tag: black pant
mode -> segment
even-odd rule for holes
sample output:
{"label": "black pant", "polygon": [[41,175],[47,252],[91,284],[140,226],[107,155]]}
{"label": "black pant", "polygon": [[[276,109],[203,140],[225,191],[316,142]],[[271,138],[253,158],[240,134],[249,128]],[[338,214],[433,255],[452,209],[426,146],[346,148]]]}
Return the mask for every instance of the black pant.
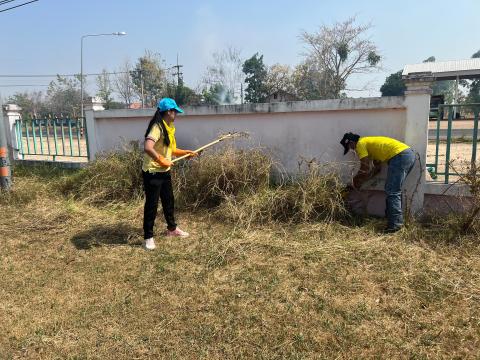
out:
{"label": "black pant", "polygon": [[153,237],[153,229],[155,220],[157,213],[158,203],[159,197],[161,200],[164,216],[169,230],[175,230],[177,225],[176,226],[174,215],[174,198],[173,189],[170,171],[166,172],[151,173],[143,171],[143,180],[145,195],[144,218],[143,226],[145,239]]}

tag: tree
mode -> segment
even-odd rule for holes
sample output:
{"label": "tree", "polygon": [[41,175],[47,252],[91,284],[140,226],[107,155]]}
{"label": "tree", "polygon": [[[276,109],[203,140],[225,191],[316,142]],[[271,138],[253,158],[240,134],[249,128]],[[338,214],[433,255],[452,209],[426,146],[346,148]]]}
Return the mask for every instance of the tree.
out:
{"label": "tree", "polygon": [[125,109],[125,104],[123,102],[119,102],[114,100],[110,102],[109,105],[108,109],[110,110],[115,109]]}
{"label": "tree", "polygon": [[333,78],[322,69],[317,61],[308,58],[296,67],[292,75],[292,82],[295,89],[295,93],[298,98],[302,100],[306,100],[329,99],[337,97],[333,84],[331,82]]}
{"label": "tree", "polygon": [[[57,115],[68,115],[75,117],[80,115],[81,92],[80,89],[80,77],[79,75],[72,78],[68,78],[57,75],[57,79],[51,82],[50,83],[47,92],[47,102],[49,111]],[[87,93],[84,97],[88,97]]]}
{"label": "tree", "polygon": [[268,90],[266,85],[267,75],[267,70],[265,65],[263,62],[263,55],[260,55],[256,52],[251,58],[246,60],[243,64],[242,68],[243,72],[246,76],[244,81],[248,84],[245,90],[245,101],[252,103],[261,103],[265,101],[268,95]]}
{"label": "tree", "polygon": [[131,74],[133,70],[132,66],[128,60],[126,60],[121,67],[120,67],[115,75],[113,83],[115,91],[119,94],[121,98],[125,105],[125,108],[127,108],[131,105],[135,98],[135,93],[134,86]]}
{"label": "tree", "polygon": [[40,91],[34,91],[32,92],[18,92],[8,98],[8,103],[12,103],[17,105],[22,108],[22,115],[23,119],[28,119],[34,117],[40,117],[48,112],[47,105],[44,98],[44,94]]}
{"label": "tree", "polygon": [[242,71],[242,61],[239,50],[230,47],[221,52],[217,52],[213,54],[214,63],[208,67],[203,79],[204,89],[215,88],[220,88],[216,85],[221,85],[221,87],[226,93],[223,97],[224,101],[230,101],[227,103],[235,103],[240,98],[239,96],[242,84],[244,81],[244,75]]}
{"label": "tree", "polygon": [[202,100],[201,103],[207,105],[217,105],[228,104],[233,103],[233,99],[229,98],[230,94],[228,90],[224,88],[222,84],[215,84],[209,87],[204,87],[201,92],[201,96]]}
{"label": "tree", "polygon": [[186,86],[182,83],[182,84],[176,86],[175,91],[174,98],[178,105],[197,105],[201,103],[201,96],[198,94],[192,89]]}
{"label": "tree", "polygon": [[386,78],[385,83],[381,86],[380,90],[383,96],[403,96],[406,89],[405,83],[402,78],[402,70],[397,72],[390,75]]}
{"label": "tree", "polygon": [[293,71],[290,66],[286,65],[278,64],[274,64],[268,68],[267,74],[265,82],[267,90],[269,95],[273,93],[273,92],[282,91],[292,94],[296,92],[293,81]]}
{"label": "tree", "polygon": [[[454,102],[455,94],[455,88],[456,86],[455,81],[449,80],[441,80],[439,81],[435,81],[432,86],[432,95],[435,96],[441,95],[444,97],[445,103],[449,104]],[[422,62],[424,63],[433,62],[437,61],[436,60],[435,56],[431,56]]]}
{"label": "tree", "polygon": [[[480,79],[473,79],[468,86],[469,89],[468,94],[466,100],[467,103],[480,103]],[[473,54],[471,58],[480,58],[480,50],[479,50]]]}
{"label": "tree", "polygon": [[150,51],[146,51],[144,56],[139,58],[135,67],[131,74],[135,91],[138,96],[142,99],[142,93],[146,106],[155,106],[157,100],[165,95],[167,88],[167,81],[164,63],[158,54],[154,54]]}
{"label": "tree", "polygon": [[329,77],[328,82],[332,89],[333,98],[339,98],[342,91],[346,89],[347,81],[352,75],[368,73],[378,70],[381,58],[379,54],[376,45],[366,36],[366,32],[371,28],[371,25],[355,25],[356,19],[357,18],[353,17],[341,23],[337,22],[331,28],[323,24],[318,31],[313,33],[303,32],[300,36],[301,40],[307,45],[307,59],[311,62],[316,63],[318,68],[324,75]]}
{"label": "tree", "polygon": [[174,99],[179,106],[186,105],[199,105],[201,102],[201,95],[194,91],[194,90],[183,84],[183,80],[178,84],[173,81],[168,81],[165,96],[169,97]]}
{"label": "tree", "polygon": [[101,74],[97,76],[96,80],[98,89],[97,91],[97,95],[102,101],[105,105],[106,110],[110,108],[114,100],[112,97],[113,91],[112,86],[109,75],[106,69],[104,69]]}

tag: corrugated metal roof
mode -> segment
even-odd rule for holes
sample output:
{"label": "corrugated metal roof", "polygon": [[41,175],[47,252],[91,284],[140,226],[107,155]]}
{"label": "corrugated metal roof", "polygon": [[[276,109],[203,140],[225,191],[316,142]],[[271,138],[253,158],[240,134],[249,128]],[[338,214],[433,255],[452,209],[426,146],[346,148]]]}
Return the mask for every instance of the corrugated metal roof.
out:
{"label": "corrugated metal roof", "polygon": [[455,79],[457,75],[461,78],[465,78],[480,77],[480,58],[450,61],[438,62],[429,62],[417,64],[406,65],[401,75],[405,76],[413,73],[430,72],[438,79]]}

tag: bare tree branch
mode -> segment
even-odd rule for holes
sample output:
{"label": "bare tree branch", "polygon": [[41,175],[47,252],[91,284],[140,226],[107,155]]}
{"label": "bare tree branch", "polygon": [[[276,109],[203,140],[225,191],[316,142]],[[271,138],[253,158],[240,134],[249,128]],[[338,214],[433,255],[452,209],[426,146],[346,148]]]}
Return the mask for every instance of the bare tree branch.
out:
{"label": "bare tree branch", "polygon": [[330,27],[322,25],[317,32],[312,33],[302,32],[300,36],[301,40],[307,45],[308,52],[306,56],[309,60],[318,62],[318,68],[325,72],[330,78],[330,86],[333,86],[333,97],[338,98],[343,90],[345,90],[348,78],[353,74],[369,73],[374,71],[378,71],[380,67],[379,63],[380,57],[376,45],[366,36],[366,32],[371,28],[371,24],[361,25],[356,25],[356,17],[352,17],[343,22],[338,22]]}

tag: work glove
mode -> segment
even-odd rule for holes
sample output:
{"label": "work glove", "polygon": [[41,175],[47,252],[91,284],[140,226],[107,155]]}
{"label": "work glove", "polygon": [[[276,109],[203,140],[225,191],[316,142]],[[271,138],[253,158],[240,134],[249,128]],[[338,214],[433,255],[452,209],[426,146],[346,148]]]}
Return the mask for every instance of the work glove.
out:
{"label": "work glove", "polygon": [[180,157],[186,155],[191,155],[188,157],[193,157],[198,155],[199,154],[191,150],[181,150],[177,149],[175,153],[175,156]]}
{"label": "work glove", "polygon": [[185,151],[185,155],[188,155],[186,154],[191,155],[188,157],[194,157],[198,155],[199,154],[191,150],[183,150]]}
{"label": "work glove", "polygon": [[155,161],[159,164],[164,167],[170,167],[174,165],[175,164],[171,161],[159,155]]}

